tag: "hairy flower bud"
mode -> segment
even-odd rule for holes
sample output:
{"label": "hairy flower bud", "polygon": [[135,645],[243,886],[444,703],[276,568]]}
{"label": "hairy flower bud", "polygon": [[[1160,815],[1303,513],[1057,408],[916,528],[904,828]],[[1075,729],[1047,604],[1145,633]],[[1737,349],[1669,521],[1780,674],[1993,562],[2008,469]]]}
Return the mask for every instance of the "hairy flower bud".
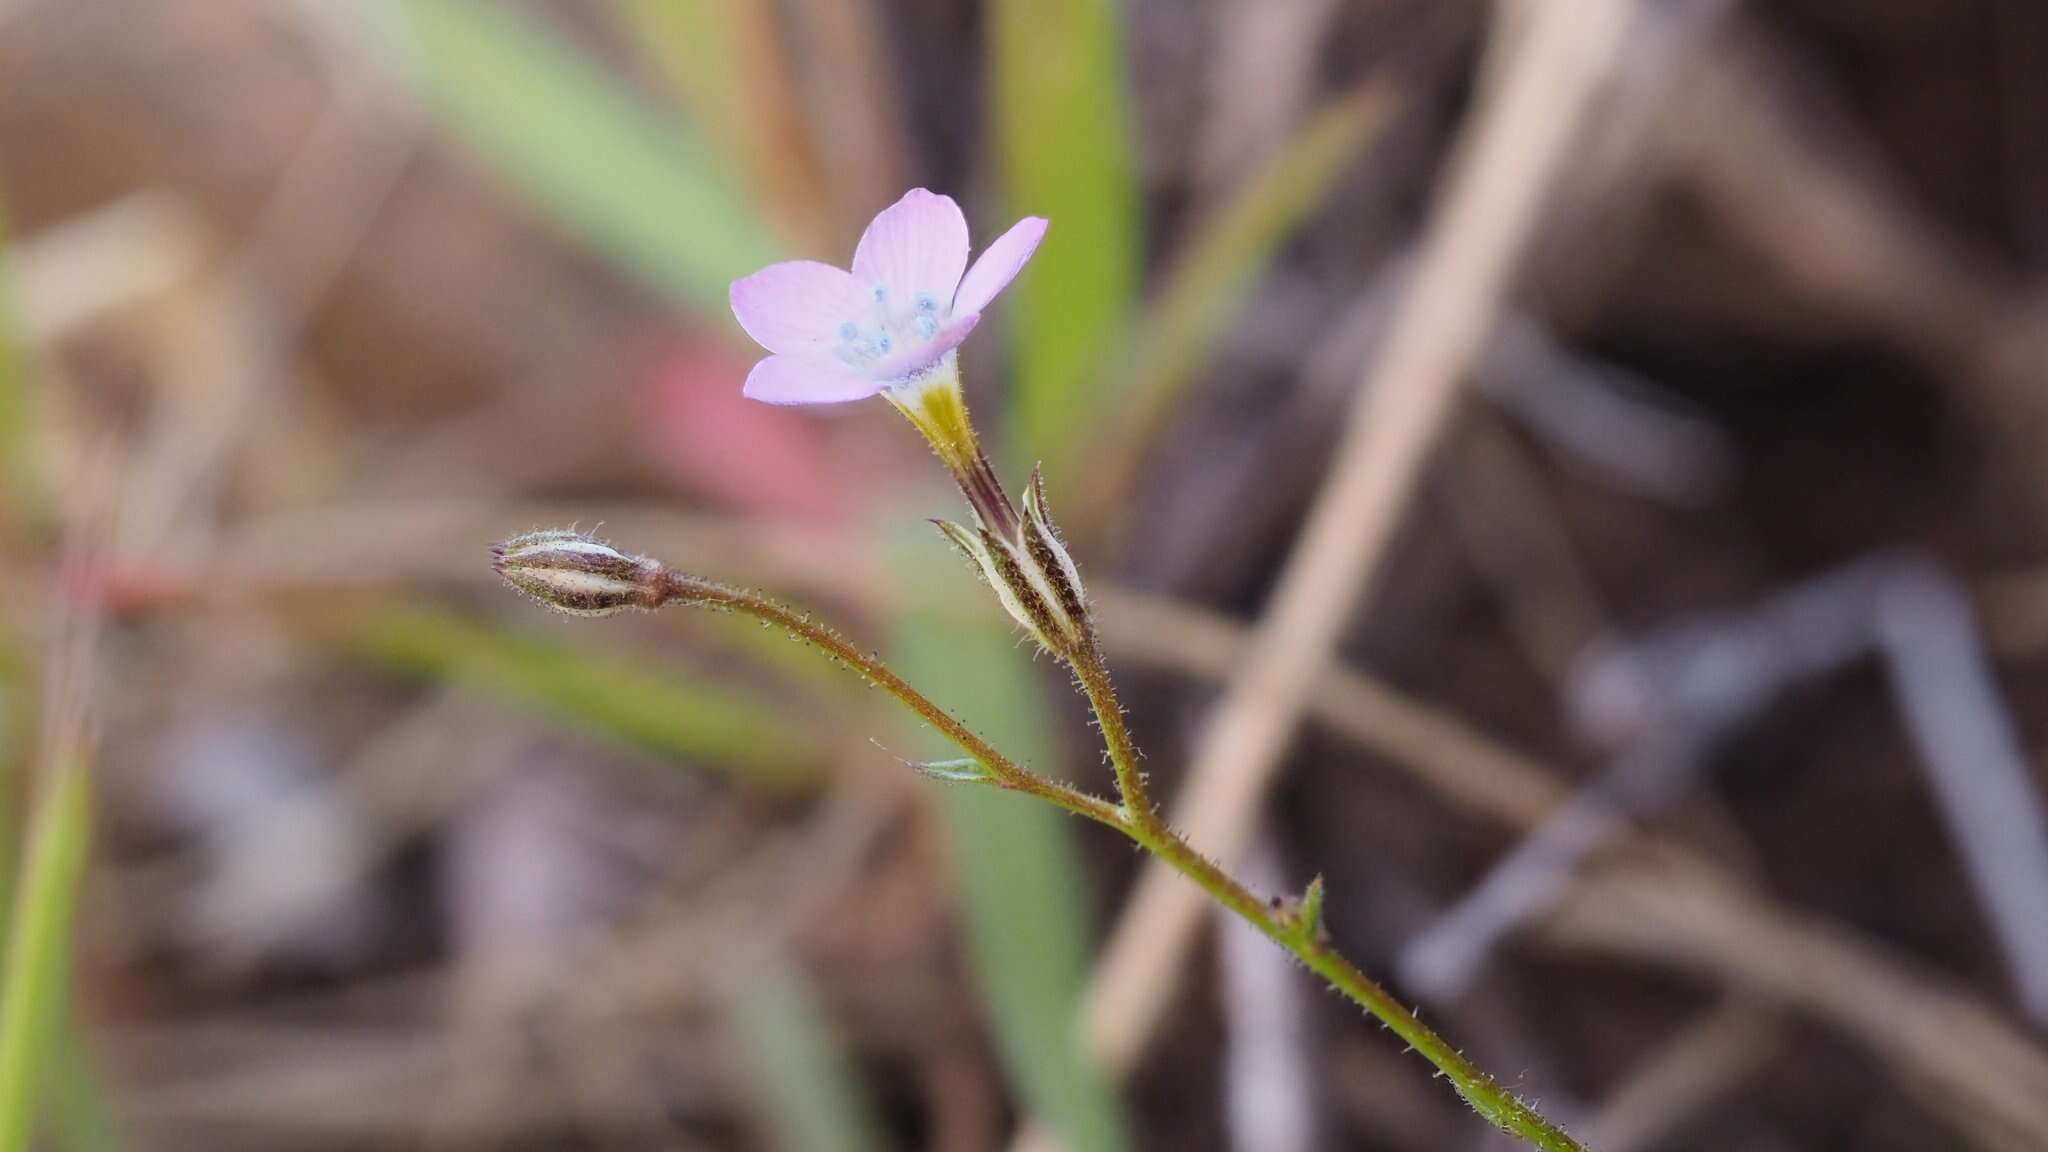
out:
{"label": "hairy flower bud", "polygon": [[664,601],[665,568],[657,561],[627,554],[589,535],[565,530],[544,530],[523,535],[493,547],[493,567],[508,583],[548,607],[574,615],[605,616],[629,609],[653,609]]}
{"label": "hairy flower bud", "polygon": [[1078,571],[1044,511],[1042,479],[1036,472],[1026,494],[1024,518],[1014,526],[1014,537],[1001,536],[985,527],[977,531],[952,522],[935,522],[953,544],[974,562],[1008,613],[1047,650],[1067,660],[1078,659],[1094,645],[1093,629]]}

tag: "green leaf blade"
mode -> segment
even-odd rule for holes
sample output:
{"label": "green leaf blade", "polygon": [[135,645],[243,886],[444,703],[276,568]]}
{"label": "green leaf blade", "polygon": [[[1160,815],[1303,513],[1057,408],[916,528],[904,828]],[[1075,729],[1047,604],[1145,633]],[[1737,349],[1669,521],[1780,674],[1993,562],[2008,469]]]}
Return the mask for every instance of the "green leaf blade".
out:
{"label": "green leaf blade", "polygon": [[754,211],[747,195],[711,145],[692,127],[668,121],[615,85],[598,67],[540,24],[507,7],[468,0],[386,0],[390,51],[433,121],[490,165],[553,222],[655,290],[686,307],[708,314],[723,314],[729,282],[783,256],[773,228]]}
{"label": "green leaf blade", "polygon": [[757,1111],[778,1152],[880,1152],[885,1146],[853,1070],[817,994],[801,972],[778,956],[751,959],[744,980],[735,986],[727,1004],[727,1025],[737,1044]]}
{"label": "green leaf blade", "polygon": [[791,726],[784,710],[716,680],[682,675],[621,656],[567,644],[535,634],[509,632],[425,606],[369,603],[325,608],[308,622],[314,634],[396,674],[453,683],[496,698],[528,705],[553,718],[632,747],[711,770],[720,770],[753,785],[780,792],[806,792],[821,783],[824,752],[819,741],[801,726]]}
{"label": "green leaf blade", "polygon": [[89,853],[91,834],[90,779],[82,761],[64,763],[48,778],[33,821],[9,933],[4,977],[0,977],[0,1152],[26,1152],[37,1120],[40,1082],[59,1061],[60,1042],[68,1043],[64,1006],[69,997],[72,929],[78,894]]}
{"label": "green leaf blade", "polygon": [[1379,137],[1396,104],[1396,90],[1384,81],[1368,84],[1330,104],[1280,147],[1195,235],[1166,278],[1161,292],[1134,326],[1128,354],[1116,376],[1122,418],[1108,423],[1121,448],[1149,441],[1208,358],[1230,318],[1263,279],[1281,245],[1326,198],[1335,182]]}
{"label": "green leaf blade", "polygon": [[1022,461],[1045,461],[1048,475],[1059,481],[1084,432],[1105,411],[1110,397],[1097,373],[1123,331],[1139,292],[1142,225],[1118,6],[1109,0],[996,0],[991,9],[996,129],[1005,202],[1009,215],[1041,215],[1052,221],[1046,241],[1009,294],[1015,369],[1012,440]]}

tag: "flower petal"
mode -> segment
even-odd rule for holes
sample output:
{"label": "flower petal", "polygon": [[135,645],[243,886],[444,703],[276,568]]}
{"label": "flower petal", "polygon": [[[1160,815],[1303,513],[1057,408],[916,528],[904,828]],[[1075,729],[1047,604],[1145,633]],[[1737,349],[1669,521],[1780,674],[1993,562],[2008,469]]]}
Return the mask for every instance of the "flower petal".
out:
{"label": "flower petal", "polygon": [[872,374],[886,382],[893,382],[916,374],[936,363],[939,359],[962,343],[980,320],[978,313],[962,317],[957,317],[926,341],[910,345],[873,367]]}
{"label": "flower petal", "polygon": [[758,362],[750,372],[743,388],[745,397],[766,403],[785,405],[830,404],[858,400],[877,394],[882,386],[879,382],[847,371],[840,366],[788,355],[772,355]]}
{"label": "flower petal", "polygon": [[962,280],[952,304],[953,313],[979,313],[1010,283],[1032,257],[1048,227],[1048,220],[1038,217],[1026,217],[988,246]]}
{"label": "flower petal", "polygon": [[940,308],[952,299],[967,263],[969,240],[967,223],[958,205],[951,198],[916,187],[875,217],[860,240],[853,261],[853,274],[867,285],[885,288],[891,310],[909,307],[919,294],[929,294]]}
{"label": "flower petal", "polygon": [[733,283],[729,293],[732,309],[743,330],[771,352],[800,355],[825,353],[838,342],[840,326],[848,322],[859,322],[872,315],[872,290],[845,270],[814,261],[794,261],[775,264]]}

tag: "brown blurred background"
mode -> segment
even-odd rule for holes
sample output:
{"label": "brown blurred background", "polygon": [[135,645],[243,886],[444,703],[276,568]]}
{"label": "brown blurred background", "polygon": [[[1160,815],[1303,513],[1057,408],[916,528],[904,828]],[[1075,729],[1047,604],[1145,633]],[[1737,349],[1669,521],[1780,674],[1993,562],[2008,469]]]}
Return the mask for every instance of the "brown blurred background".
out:
{"label": "brown blurred background", "polygon": [[[723,282],[779,257],[845,262],[866,219],[915,184],[959,197],[981,245],[1025,212],[1052,218],[1045,249],[964,353],[971,399],[1007,480],[1045,459],[1053,508],[1073,534],[1155,783],[1195,840],[1274,892],[1326,876],[1334,940],[1470,1054],[1602,1149],[2048,1148],[2048,857],[2040,806],[2048,676],[2048,9],[2035,0],[985,0],[0,0],[0,169],[14,353],[0,379],[8,853],[58,754],[82,740],[96,802],[68,1004],[39,1085],[50,1149],[568,1148],[1242,1150],[1505,1148],[1391,1037],[1231,924],[1127,918],[1143,861],[1111,836],[1001,798],[958,797],[906,770],[929,736],[803,649],[720,616],[558,620],[491,581],[491,541],[573,520],[629,548],[814,607],[1033,764],[1105,790],[1091,731],[1050,662],[1033,662],[922,516],[956,514],[921,443],[884,404],[792,412],[739,399],[753,350],[722,308]],[[1248,668],[1314,538],[1358,562],[1297,619],[1348,620],[1329,662],[1277,703]],[[1284,715],[1284,758],[1209,765],[1212,716],[1231,707]],[[1310,520],[1354,482],[1371,514]]]}

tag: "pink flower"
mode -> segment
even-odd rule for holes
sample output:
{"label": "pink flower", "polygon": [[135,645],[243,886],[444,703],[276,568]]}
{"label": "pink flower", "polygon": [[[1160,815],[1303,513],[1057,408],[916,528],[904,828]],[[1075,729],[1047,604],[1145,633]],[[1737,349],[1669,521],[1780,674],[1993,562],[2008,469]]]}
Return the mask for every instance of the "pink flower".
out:
{"label": "pink flower", "polygon": [[734,314],[747,333],[773,354],[755,364],[743,386],[746,397],[775,404],[823,404],[850,401],[918,384],[938,368],[952,366],[953,352],[979,321],[980,313],[1029,261],[1047,228],[1047,220],[1028,216],[992,243],[968,269],[969,227],[954,200],[917,187],[875,217],[859,242],[850,272],[815,261],[780,262],[731,284],[730,299]]}

